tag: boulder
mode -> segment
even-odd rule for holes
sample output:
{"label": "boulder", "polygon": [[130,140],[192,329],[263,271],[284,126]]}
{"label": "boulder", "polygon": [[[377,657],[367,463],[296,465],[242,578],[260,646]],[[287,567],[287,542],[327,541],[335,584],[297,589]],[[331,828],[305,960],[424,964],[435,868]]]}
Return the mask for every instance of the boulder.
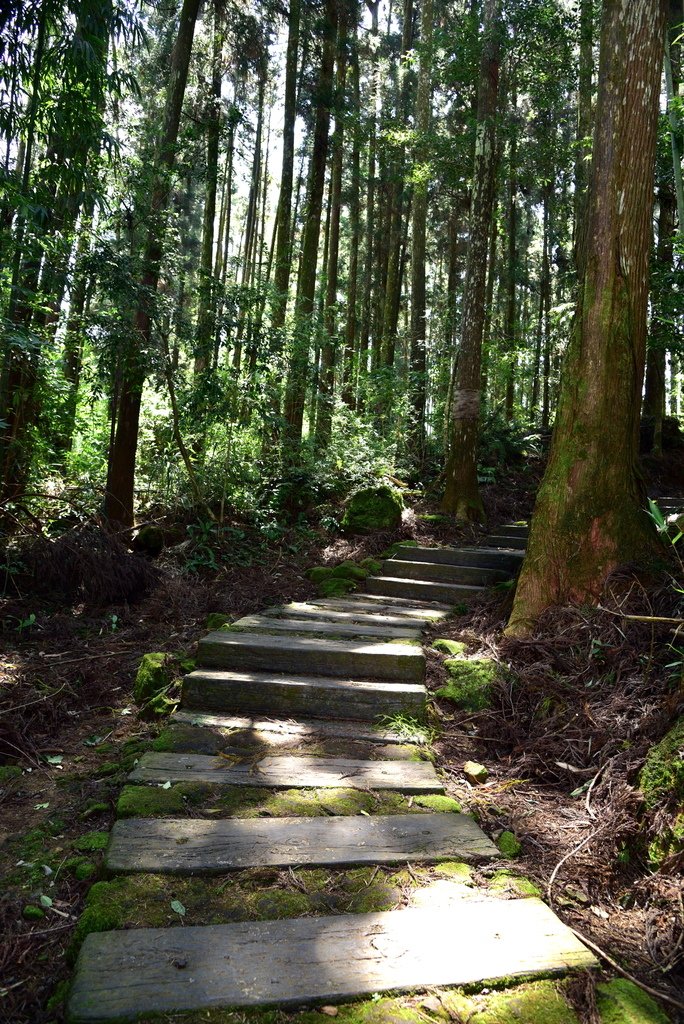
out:
{"label": "boulder", "polygon": [[369,533],[375,530],[383,530],[396,529],[400,524],[404,504],[400,493],[392,488],[385,485],[373,488],[367,488],[357,491],[348,501],[341,525],[347,533]]}

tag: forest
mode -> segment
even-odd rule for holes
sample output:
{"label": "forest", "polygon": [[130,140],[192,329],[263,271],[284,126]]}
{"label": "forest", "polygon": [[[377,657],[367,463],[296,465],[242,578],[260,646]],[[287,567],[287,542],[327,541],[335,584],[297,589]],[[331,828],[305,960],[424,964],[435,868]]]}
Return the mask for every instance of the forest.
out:
{"label": "forest", "polygon": [[[135,817],[128,775],[151,750],[233,758],[239,736],[225,724],[188,721],[188,695],[206,630],[273,632],[256,621],[267,606],[293,610],[295,636],[307,616],[340,625],[344,614],[373,625],[373,593],[391,636],[412,601],[423,608],[426,716],[375,714],[437,766],[448,798],[475,819],[505,860],[477,867],[470,884],[505,898],[540,897],[598,959],[560,983],[530,979],[519,1010],[487,1004],[489,993],[431,1005],[412,994],[375,1010],[322,1006],[348,1024],[403,1020],[648,1024],[684,1020],[684,561],[684,4],[677,0],[8,0],[0,6],[0,932],[0,1020],[21,1024],[83,1020],[69,1001],[77,953],[89,933],[315,915],[323,910],[244,911],[221,900],[252,907],[254,879],[172,881],[157,872],[154,900],[139,874],[113,876],[105,851],[122,819]],[[409,866],[402,884],[386,865],[365,878],[369,910],[388,911],[426,881]],[[278,1024],[310,1017],[277,1009],[262,1017],[221,1010],[193,1017],[181,1005],[159,1008],[167,1021]],[[180,780],[171,787],[178,806],[156,817],[229,818]],[[369,810],[302,810],[306,788],[291,785],[290,811],[252,802],[244,816],[369,815]],[[306,870],[267,879],[271,900],[312,896]],[[463,589],[430,591],[454,550]],[[329,871],[325,890],[343,906],[349,871]],[[381,589],[396,560],[409,580]]]}

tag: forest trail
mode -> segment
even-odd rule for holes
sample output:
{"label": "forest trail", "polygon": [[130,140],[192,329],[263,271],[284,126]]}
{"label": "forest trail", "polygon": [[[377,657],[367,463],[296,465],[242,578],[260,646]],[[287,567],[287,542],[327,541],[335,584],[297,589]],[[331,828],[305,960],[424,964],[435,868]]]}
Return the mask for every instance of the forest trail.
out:
{"label": "forest trail", "polygon": [[[518,523],[500,530],[477,549],[403,547],[357,597],[325,599],[267,609],[206,636],[199,644],[198,668],[186,677],[181,711],[174,717],[186,737],[183,750],[155,750],[143,756],[128,779],[131,787],[209,786],[234,794],[235,813],[221,820],[197,816],[127,817],[115,823],[106,859],[110,873],[201,877],[260,868],[299,869],[402,865],[415,877],[414,865],[443,865],[443,875],[416,889],[402,908],[370,911],[357,901],[355,911],[316,916],[280,915],[281,919],[217,923],[207,907],[208,923],[182,927],[184,907],[177,927],[95,932],[86,937],[78,959],[69,1008],[73,1022],[132,1019],[145,1014],[230,1007],[318,1005],[383,992],[469,984],[503,977],[544,975],[594,965],[594,957],[538,897],[502,898],[464,883],[463,865],[496,860],[500,852],[470,817],[449,809],[443,783],[431,760],[422,758],[419,738],[406,739],[405,722],[425,715],[425,657],[418,641],[422,627],[448,617],[453,605],[512,575],[524,552],[526,528]],[[240,817],[241,795],[294,790],[372,795],[382,813],[359,810],[353,799],[318,817],[267,811],[268,817]],[[363,887],[372,892],[373,874]]]}

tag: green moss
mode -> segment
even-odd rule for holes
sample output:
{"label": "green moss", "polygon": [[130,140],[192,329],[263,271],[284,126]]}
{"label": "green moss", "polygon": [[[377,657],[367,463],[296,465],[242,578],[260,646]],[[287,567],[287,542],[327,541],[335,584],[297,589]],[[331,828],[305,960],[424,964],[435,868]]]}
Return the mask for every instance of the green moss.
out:
{"label": "green moss", "polygon": [[169,712],[171,704],[165,695],[175,679],[171,664],[171,660],[166,653],[150,653],[143,656],[136,677],[134,685],[134,699],[139,708],[142,716],[152,718]]}
{"label": "green moss", "polygon": [[382,562],[372,557],[368,557],[361,560],[359,564],[363,568],[371,575],[377,575],[381,573],[382,569]]}
{"label": "green moss", "polygon": [[522,897],[541,897],[541,891],[532,881],[523,876],[517,875],[510,871],[506,870],[498,870],[489,881],[489,888],[495,892],[507,893],[512,892]]}
{"label": "green moss", "polygon": [[433,649],[452,655],[453,657],[457,657],[463,655],[467,649],[467,645],[465,643],[444,638],[437,638],[432,645]]}
{"label": "green moss", "polygon": [[314,583],[319,584],[328,579],[332,576],[333,569],[329,567],[320,566],[318,567],[313,567],[306,571],[306,575],[309,580]]}
{"label": "green moss", "polygon": [[401,552],[401,548],[414,547],[419,547],[420,545],[417,541],[411,540],[403,540],[394,543],[379,555],[378,557],[384,560],[388,559]]}
{"label": "green moss", "polygon": [[21,777],[22,773],[21,767],[17,765],[4,765],[0,767],[0,785],[4,785],[16,778]]}
{"label": "green moss", "polygon": [[436,691],[437,695],[454,703],[465,710],[476,711],[490,707],[492,687],[499,671],[498,663],[490,659],[478,659],[464,660],[451,658],[447,659],[443,663],[449,674],[448,682]]}
{"label": "green moss", "polygon": [[117,816],[121,818],[140,817],[162,817],[185,813],[188,806],[199,804],[213,794],[213,789],[210,785],[201,783],[177,783],[168,789],[158,786],[140,786],[128,785],[123,787],[116,808]]}
{"label": "green moss", "polygon": [[462,810],[461,804],[453,798],[439,794],[426,794],[414,796],[414,803],[421,807],[434,811],[460,813]]}
{"label": "green moss", "polygon": [[60,1009],[66,1003],[70,988],[70,982],[64,979],[57,984],[53,993],[48,1000],[46,1006],[48,1012],[52,1013]]}
{"label": "green moss", "polygon": [[556,984],[552,981],[543,981],[492,994],[488,999],[483,1011],[470,1018],[472,1024],[521,1024],[521,1022],[534,1022],[534,1024],[577,1024],[577,1017],[561,994]]}
{"label": "green moss", "polygon": [[205,624],[205,628],[210,631],[214,631],[220,629],[224,624],[229,624],[231,620],[231,616],[224,613],[214,612],[216,613],[210,613],[207,618]]}
{"label": "green moss", "polygon": [[451,522],[450,517],[443,514],[435,513],[420,513],[416,515],[417,519],[423,522],[433,524],[443,524]]}
{"label": "green moss", "polygon": [[44,911],[39,907],[28,903],[22,910],[22,915],[24,919],[30,921],[43,919],[45,915]]}
{"label": "green moss", "polygon": [[522,847],[519,841],[512,831],[504,831],[497,840],[497,847],[504,856],[508,858],[516,858],[520,854]]}
{"label": "green moss", "polygon": [[436,871],[441,875],[455,881],[459,881],[469,885],[473,885],[472,876],[472,869],[469,865],[456,861],[448,861],[440,863],[436,867]]}
{"label": "green moss", "polygon": [[94,831],[75,839],[72,845],[77,851],[100,851],[107,847],[109,840],[109,833],[104,831]]}
{"label": "green moss", "polygon": [[110,810],[110,805],[103,801],[89,800],[80,815],[81,818],[85,820],[98,815],[106,813]]}
{"label": "green moss", "polygon": [[615,979],[609,982],[597,985],[597,1006],[602,1024],[668,1024],[669,1018],[649,995],[631,982],[625,979]]}
{"label": "green moss", "polygon": [[64,865],[64,869],[79,881],[86,880],[96,873],[97,869],[97,865],[93,861],[83,857],[74,857],[67,860]]}
{"label": "green moss", "polygon": [[350,579],[356,581],[364,581],[369,575],[368,571],[350,560],[346,560],[335,567],[332,572],[332,578]]}
{"label": "green moss", "polygon": [[320,583],[318,587],[319,594],[324,597],[335,597],[342,596],[356,589],[357,585],[355,581],[347,578],[332,577]]}
{"label": "green moss", "polygon": [[261,919],[278,919],[304,916],[310,909],[310,901],[304,893],[275,889],[259,895],[255,898],[253,904],[255,915]]}
{"label": "green moss", "polygon": [[681,753],[684,748],[684,717],[682,717],[658,744],[650,749],[640,775],[640,785],[646,805],[650,810],[666,800],[674,800],[684,803],[684,758]]}
{"label": "green moss", "polygon": [[358,490],[348,501],[341,523],[342,529],[351,533],[367,533],[374,530],[395,529],[400,525],[404,504],[400,493],[387,486]]}
{"label": "green moss", "polygon": [[98,777],[105,777],[112,776],[118,773],[122,770],[120,764],[112,761],[104,761],[96,769],[94,774]]}

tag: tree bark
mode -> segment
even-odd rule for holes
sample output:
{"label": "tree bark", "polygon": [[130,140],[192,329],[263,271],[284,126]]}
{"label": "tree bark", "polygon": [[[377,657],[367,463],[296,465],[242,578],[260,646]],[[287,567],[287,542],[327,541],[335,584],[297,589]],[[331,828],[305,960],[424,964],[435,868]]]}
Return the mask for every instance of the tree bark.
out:
{"label": "tree bark", "polygon": [[491,228],[497,157],[495,118],[497,110],[502,26],[500,0],[485,0],[483,38],[479,74],[477,121],[470,221],[470,234],[462,312],[462,330],[451,414],[452,418],[451,441],[445,474],[446,486],[442,506],[444,510],[466,520],[483,521],[484,513],[477,480],[477,450],[480,418],[482,341],[485,316],[485,300],[488,246]]}
{"label": "tree bark", "polygon": [[598,100],[593,150],[592,179],[588,201],[585,257],[582,266],[575,324],[566,356],[552,449],[533,515],[527,552],[507,633],[515,635],[527,632],[546,608],[564,602],[596,602],[608,574],[618,565],[639,559],[658,542],[644,509],[645,489],[637,468],[640,400],[645,357],[649,259],[655,149],[663,47],[665,0],[605,0],[601,40]]}
{"label": "tree bark", "polygon": [[643,414],[654,422],[651,450],[654,455],[662,455],[662,433],[665,408],[665,383],[666,351],[672,336],[672,328],[667,324],[668,315],[662,299],[669,291],[668,282],[672,272],[676,201],[674,192],[669,182],[662,185],[658,191],[658,202],[659,210],[656,260],[660,276],[658,295],[654,297],[650,336],[647,353]]}

